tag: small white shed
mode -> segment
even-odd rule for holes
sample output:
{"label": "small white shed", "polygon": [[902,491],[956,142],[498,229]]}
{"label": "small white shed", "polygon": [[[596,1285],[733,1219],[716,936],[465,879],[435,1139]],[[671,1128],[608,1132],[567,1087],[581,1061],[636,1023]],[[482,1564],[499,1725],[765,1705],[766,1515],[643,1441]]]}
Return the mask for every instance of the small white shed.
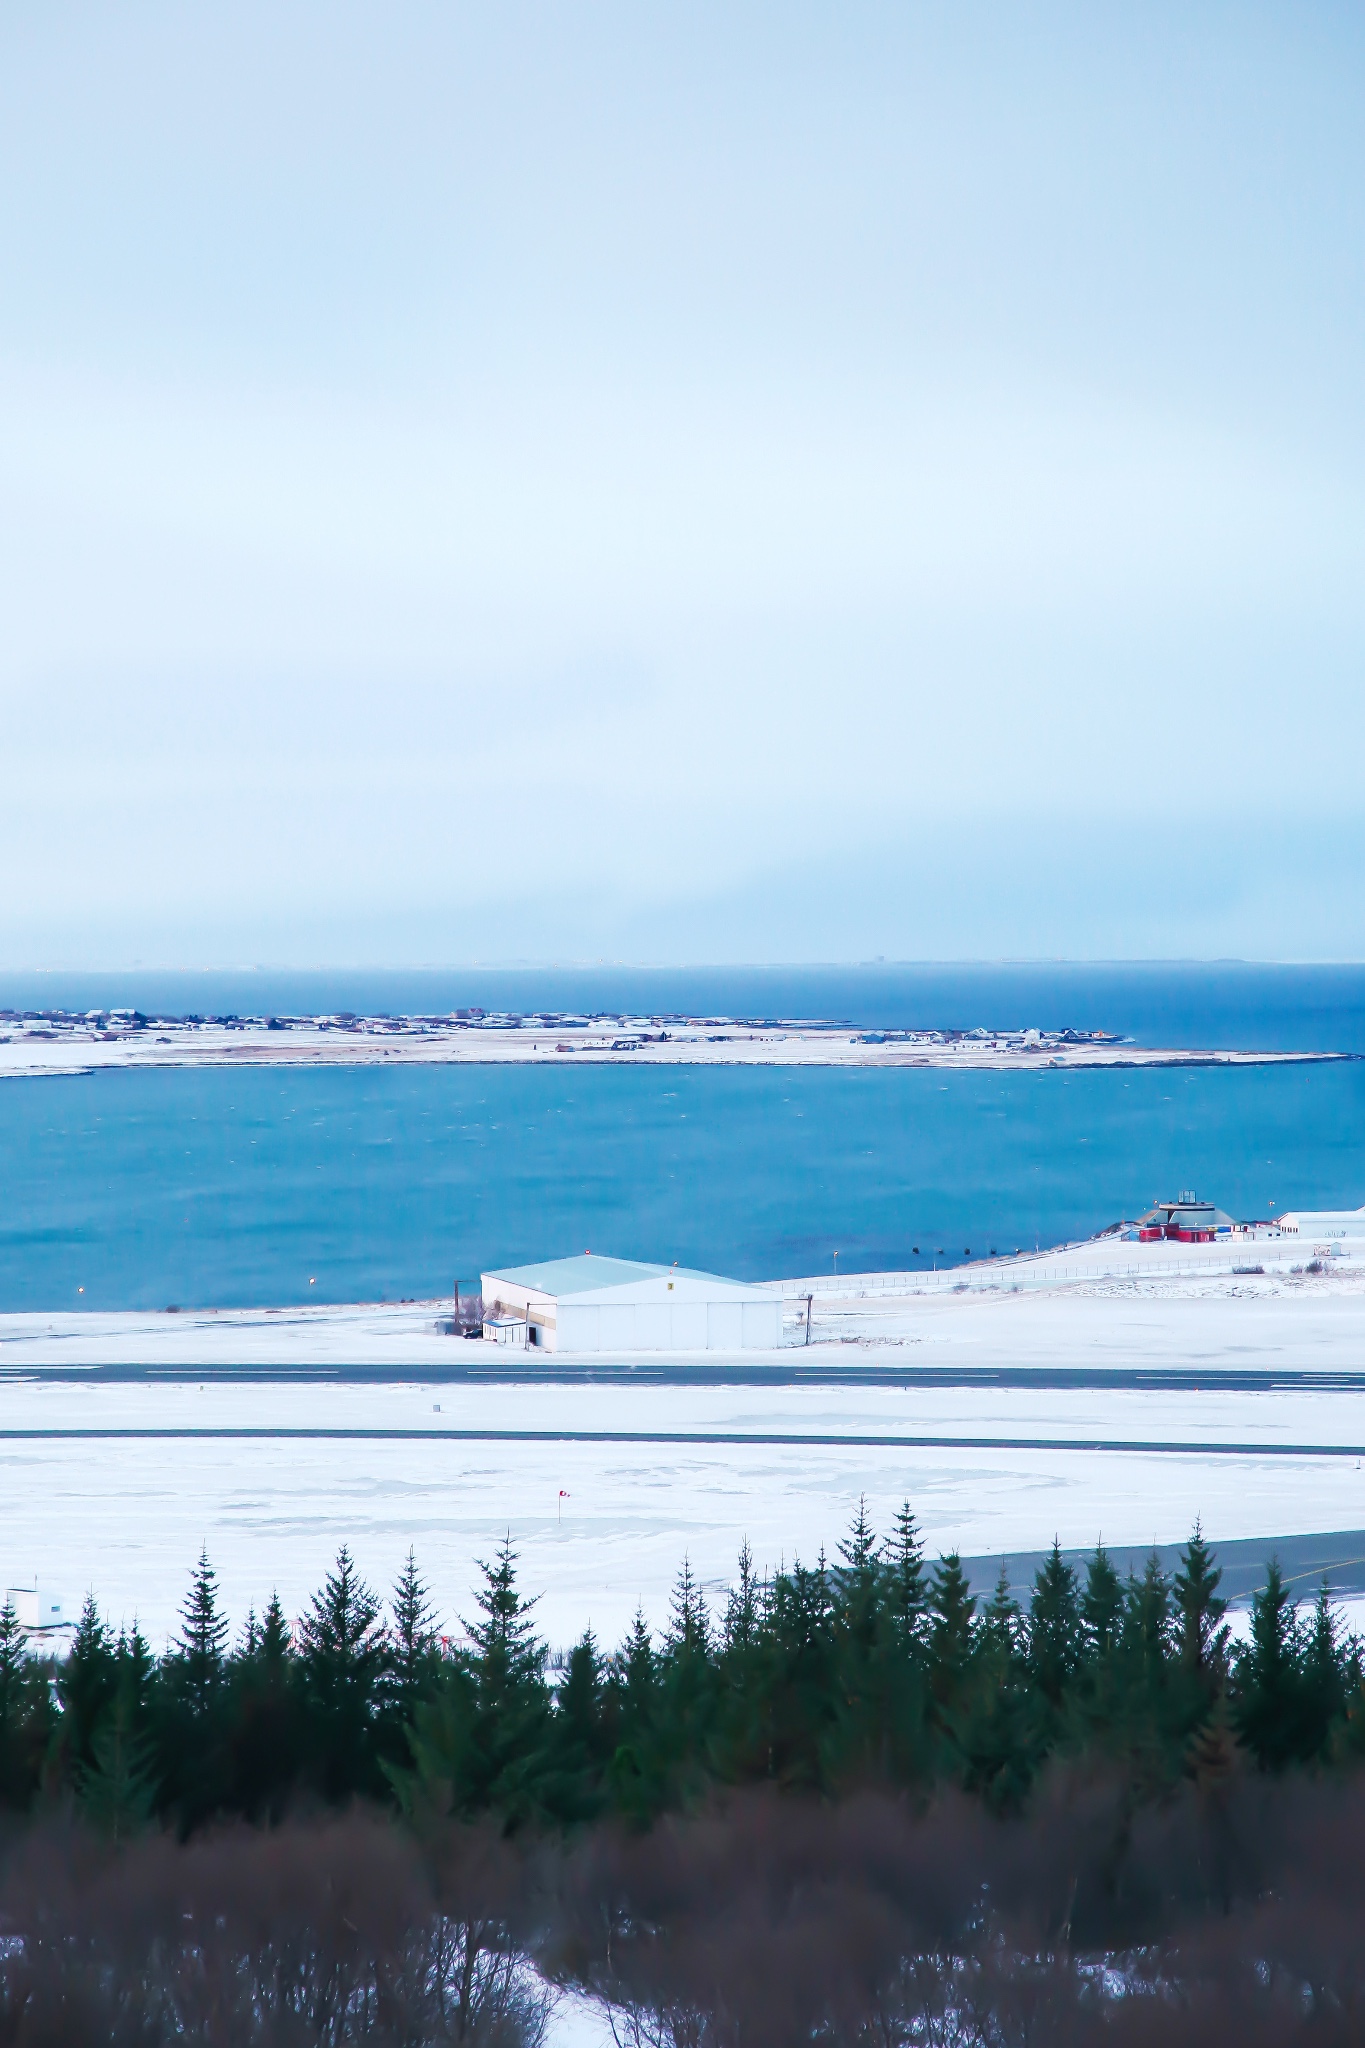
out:
{"label": "small white shed", "polygon": [[587,1254],[482,1275],[486,1326],[499,1316],[526,1317],[528,1343],[547,1350],[578,1353],[731,1351],[778,1348],[781,1340],[781,1297],[763,1288],[704,1272]]}

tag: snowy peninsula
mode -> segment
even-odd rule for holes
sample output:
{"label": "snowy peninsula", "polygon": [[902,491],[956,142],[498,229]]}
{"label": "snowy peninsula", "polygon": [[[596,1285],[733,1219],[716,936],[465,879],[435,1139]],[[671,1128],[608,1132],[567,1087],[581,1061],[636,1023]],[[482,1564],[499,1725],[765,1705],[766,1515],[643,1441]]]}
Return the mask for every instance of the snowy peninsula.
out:
{"label": "snowy peninsula", "polygon": [[831,1021],[566,1014],[510,1015],[472,1009],[438,1016],[155,1016],[129,1010],[0,1012],[0,1078],[64,1075],[134,1067],[233,1066],[343,1067],[384,1064],[538,1064],[573,1063],[1020,1069],[1280,1064],[1341,1058],[1343,1054],[1145,1047],[1098,1030],[874,1030]]}

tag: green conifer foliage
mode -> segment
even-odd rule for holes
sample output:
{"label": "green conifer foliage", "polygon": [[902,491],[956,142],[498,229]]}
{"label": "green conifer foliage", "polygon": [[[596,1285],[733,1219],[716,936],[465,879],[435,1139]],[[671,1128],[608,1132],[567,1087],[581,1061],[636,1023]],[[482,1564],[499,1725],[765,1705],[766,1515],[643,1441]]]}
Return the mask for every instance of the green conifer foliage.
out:
{"label": "green conifer foliage", "polygon": [[1301,1632],[1295,1603],[1275,1557],[1268,1566],[1265,1585],[1253,1595],[1251,1635],[1235,1666],[1238,1733],[1264,1768],[1282,1769],[1301,1754],[1303,1706]]}
{"label": "green conifer foliage", "polygon": [[914,1515],[907,1500],[898,1512],[893,1536],[884,1550],[885,1585],[893,1629],[904,1654],[921,1657],[926,1651],[930,1622],[930,1589],[923,1562],[923,1549]]}
{"label": "green conifer foliage", "polygon": [[614,1745],[604,1665],[590,1628],[571,1651],[555,1698],[550,1763],[543,1801],[561,1822],[570,1823],[592,1819],[602,1810],[604,1772]]}
{"label": "green conifer foliage", "polygon": [[1053,1708],[1060,1708],[1064,1695],[1080,1667],[1083,1650],[1080,1600],[1075,1572],[1063,1559],[1057,1538],[1045,1564],[1037,1571],[1030,1607],[1028,1627],[1028,1653],[1034,1677],[1042,1693]]}
{"label": "green conifer foliage", "polygon": [[1315,1600],[1302,1645],[1300,1762],[1317,1762],[1327,1755],[1335,1728],[1344,1717],[1351,1686],[1350,1649],[1342,1643],[1328,1584],[1324,1577]]}
{"label": "green conifer foliage", "polygon": [[73,1778],[95,1762],[94,1735],[107,1710],[112,1706],[118,1682],[118,1671],[113,1638],[100,1616],[92,1594],[87,1594],[69,1653],[60,1670],[56,1686],[61,1709],[60,1742],[67,1771]]}
{"label": "green conifer foliage", "polygon": [[663,1804],[661,1765],[657,1735],[658,1691],[657,1665],[651,1635],[642,1610],[637,1609],[629,1636],[611,1660],[607,1681],[611,1699],[610,1719],[617,1738],[608,1769],[608,1783],[616,1809],[637,1825],[646,1822]]}
{"label": "green conifer foliage", "polygon": [[370,1735],[379,1710],[388,1650],[377,1597],[359,1575],[347,1547],[343,1546],[329,1575],[299,1625],[300,1672],[308,1743],[320,1787],[329,1800],[357,1793],[378,1794],[382,1780]]}
{"label": "green conifer foliage", "polygon": [[278,1821],[283,1815],[301,1772],[304,1743],[302,1687],[289,1629],[277,1592],[273,1593],[258,1627],[249,1631],[229,1674],[233,1701],[227,1744],[232,1806],[254,1820]]}
{"label": "green conifer foliage", "polygon": [[27,1638],[11,1599],[0,1610],[0,1809],[21,1810],[28,1806],[37,1788],[42,1752],[50,1733],[51,1713],[43,1668],[27,1655]]}
{"label": "green conifer foliage", "polygon": [[998,1679],[1003,1681],[1027,1647],[1028,1633],[1021,1609],[1011,1590],[1006,1567],[1002,1564],[990,1602],[982,1612],[979,1641],[982,1656]]}
{"label": "green conifer foliage", "polygon": [[1102,1546],[1087,1563],[1084,1592],[1056,1542],[1036,1576],[1026,1619],[1003,1574],[980,1613],[957,1555],[943,1556],[926,1586],[917,1530],[907,1506],[889,1546],[879,1546],[862,1504],[836,1558],[758,1578],[746,1543],[720,1628],[714,1628],[689,1561],[684,1560],[659,1648],[641,1612],[617,1653],[605,1661],[589,1630],[562,1664],[553,1690],[510,1540],[482,1567],[466,1644],[443,1655],[434,1640],[430,1603],[412,1554],[395,1590],[392,1637],[382,1628],[379,1605],[344,1548],[293,1639],[278,1596],[248,1621],[231,1655],[207,1556],[195,1567],[178,1639],[158,1662],[136,1626],[115,1640],[87,1599],[70,1653],[56,1668],[29,1657],[13,1609],[0,1613],[0,1806],[23,1806],[39,1782],[119,1837],[154,1817],[187,1831],[232,1814],[274,1820],[293,1804],[395,1795],[412,1818],[494,1815],[504,1828],[576,1825],[608,1812],[636,1825],[708,1797],[716,1784],[763,1782],[837,1795],[863,1784],[912,1788],[918,1798],[957,1783],[1000,1811],[1025,1805],[1050,1757],[1099,1755],[1124,1772],[1126,1809],[1193,1779],[1216,1842],[1219,1789],[1236,1771],[1339,1764],[1365,1755],[1365,1680],[1359,1643],[1344,1636],[1326,1584],[1304,1622],[1275,1563],[1253,1604],[1251,1638],[1231,1661],[1217,1562],[1197,1525],[1172,1582],[1154,1557],[1122,1587]]}
{"label": "green conifer foliage", "polygon": [[157,1789],[154,1743],[139,1725],[141,1718],[131,1666],[93,1736],[91,1761],[80,1766],[76,1781],[82,1807],[91,1822],[116,1841],[124,1840],[149,1824],[156,1803]]}
{"label": "green conifer foliage", "polygon": [[168,1666],[181,1696],[193,1713],[209,1712],[225,1676],[225,1655],[229,1632],[229,1621],[218,1612],[217,1581],[205,1548],[192,1574],[190,1588],[183,1607],[181,1632]]}
{"label": "green conifer foliage", "polygon": [[1087,1562],[1086,1586],[1082,1595],[1080,1613],[1084,1656],[1088,1663],[1098,1664],[1109,1658],[1118,1643],[1124,1607],[1123,1585],[1105,1547],[1101,1542]]}
{"label": "green conifer foliage", "polygon": [[479,1561],[483,1582],[476,1590],[477,1617],[464,1623],[472,1647],[444,1668],[435,1694],[417,1705],[408,1739],[413,1766],[388,1772],[408,1812],[470,1816],[492,1810],[510,1830],[549,1813],[553,1790],[551,1699],[544,1675],[546,1651],[536,1636],[531,1614],[536,1602],[522,1600],[516,1578],[516,1554],[506,1538],[493,1564]]}
{"label": "green conifer foliage", "polygon": [[1212,1690],[1220,1687],[1227,1663],[1228,1629],[1222,1625],[1228,1603],[1217,1595],[1223,1572],[1215,1566],[1212,1550],[1203,1537],[1199,1521],[1185,1547],[1172,1588],[1177,1616],[1178,1653],[1185,1670],[1197,1674]]}
{"label": "green conifer foliage", "polygon": [[408,1720],[418,1699],[429,1691],[440,1664],[441,1653],[433,1609],[425,1585],[418,1572],[414,1553],[411,1549],[394,1591],[392,1602],[393,1624],[390,1635],[389,1688],[394,1709],[401,1720]]}

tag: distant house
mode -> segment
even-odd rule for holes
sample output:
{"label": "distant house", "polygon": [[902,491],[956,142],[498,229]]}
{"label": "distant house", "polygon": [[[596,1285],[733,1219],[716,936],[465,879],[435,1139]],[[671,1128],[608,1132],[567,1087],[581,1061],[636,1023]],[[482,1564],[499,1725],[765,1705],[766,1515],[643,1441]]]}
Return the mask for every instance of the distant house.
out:
{"label": "distant house", "polygon": [[733,1351],[777,1348],[781,1340],[781,1298],[764,1288],[693,1270],[586,1254],[482,1275],[486,1336],[496,1341],[571,1353]]}

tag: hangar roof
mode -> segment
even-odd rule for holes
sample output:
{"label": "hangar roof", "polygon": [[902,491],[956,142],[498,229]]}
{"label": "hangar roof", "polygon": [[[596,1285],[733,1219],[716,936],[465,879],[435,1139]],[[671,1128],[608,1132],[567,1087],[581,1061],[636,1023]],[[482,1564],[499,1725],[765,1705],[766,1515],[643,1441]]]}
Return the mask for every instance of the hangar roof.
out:
{"label": "hangar roof", "polygon": [[745,1284],[724,1276],[672,1266],[588,1254],[486,1273],[486,1279],[503,1281],[552,1296],[569,1296],[637,1284],[645,1280],[680,1277],[709,1282],[726,1289],[746,1289]]}

